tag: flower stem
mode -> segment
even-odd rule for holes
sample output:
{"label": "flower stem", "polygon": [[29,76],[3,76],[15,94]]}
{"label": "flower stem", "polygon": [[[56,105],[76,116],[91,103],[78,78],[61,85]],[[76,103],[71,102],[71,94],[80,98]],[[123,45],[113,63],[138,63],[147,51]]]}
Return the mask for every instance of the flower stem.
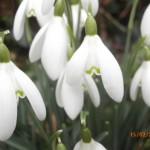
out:
{"label": "flower stem", "polygon": [[136,10],[138,2],[138,0],[134,0],[133,3],[133,4],[130,16],[128,24],[127,36],[126,40],[125,49],[123,61],[124,71],[125,73],[126,67],[127,67],[126,62],[128,55],[131,41],[131,37],[134,23],[135,13],[136,15]]}

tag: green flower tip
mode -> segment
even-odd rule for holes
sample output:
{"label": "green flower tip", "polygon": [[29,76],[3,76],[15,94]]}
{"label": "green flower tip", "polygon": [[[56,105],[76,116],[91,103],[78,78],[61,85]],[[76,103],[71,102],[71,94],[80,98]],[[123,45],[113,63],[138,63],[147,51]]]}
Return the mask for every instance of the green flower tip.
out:
{"label": "green flower tip", "polygon": [[94,18],[91,14],[89,14],[86,20],[85,25],[85,29],[86,35],[93,35],[97,34],[97,26],[96,22]]}
{"label": "green flower tip", "polygon": [[[10,61],[10,54],[8,49],[4,43],[0,42],[0,63],[6,63]],[[1,41],[1,40],[0,39],[0,41]]]}
{"label": "green flower tip", "polygon": [[90,130],[88,130],[90,129],[86,127],[82,129],[81,136],[84,143],[90,143],[92,138],[92,135]]}
{"label": "green flower tip", "polygon": [[145,61],[150,61],[150,48],[146,46],[145,48],[144,46],[145,52]]}
{"label": "green flower tip", "polygon": [[58,143],[56,149],[57,150],[67,150],[64,144],[62,143]]}
{"label": "green flower tip", "polygon": [[60,16],[60,18],[63,14],[64,10],[63,4],[63,0],[57,0],[55,5],[54,14],[56,16]]}
{"label": "green flower tip", "polygon": [[75,5],[79,3],[79,0],[70,0],[70,3],[73,5]]}

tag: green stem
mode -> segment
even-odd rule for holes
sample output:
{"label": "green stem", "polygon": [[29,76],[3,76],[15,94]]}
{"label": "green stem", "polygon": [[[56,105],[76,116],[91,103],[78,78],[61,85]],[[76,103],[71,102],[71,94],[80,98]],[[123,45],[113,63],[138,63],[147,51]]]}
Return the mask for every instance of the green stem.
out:
{"label": "green stem", "polygon": [[134,23],[135,13],[136,15],[136,10],[138,2],[138,0],[134,0],[131,12],[128,25],[127,37],[126,40],[125,49],[123,61],[124,67],[124,71],[126,70],[127,64],[126,66],[126,62],[128,55],[131,41],[131,37]]}

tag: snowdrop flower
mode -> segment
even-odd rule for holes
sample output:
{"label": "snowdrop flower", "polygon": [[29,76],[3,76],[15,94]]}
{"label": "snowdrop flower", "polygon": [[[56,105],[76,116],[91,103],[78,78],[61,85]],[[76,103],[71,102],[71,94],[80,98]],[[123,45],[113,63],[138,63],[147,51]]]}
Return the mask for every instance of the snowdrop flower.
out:
{"label": "snowdrop flower", "polygon": [[96,35],[96,23],[93,17],[92,16],[88,16],[85,27],[86,31],[86,35],[83,41],[83,42],[76,52],[74,53],[67,66],[66,73],[66,79],[69,85],[74,85],[80,82],[81,82],[82,77],[85,72],[88,74],[92,75],[94,73],[98,75],[101,75],[103,84],[104,84],[104,87],[108,94],[111,98],[120,103],[123,97],[124,88],[123,83],[123,78],[121,70],[118,63],[115,58],[104,44],[98,35]]}
{"label": "snowdrop flower", "polygon": [[101,144],[92,139],[90,143],[84,143],[83,140],[79,141],[75,146],[73,150],[106,150],[106,148]]}
{"label": "snowdrop flower", "polygon": [[147,45],[150,45],[150,29],[149,25],[150,27],[149,21],[150,23],[150,3],[149,5],[146,9],[142,18],[141,25],[141,32],[142,36],[147,36],[147,38],[145,42]]}
{"label": "snowdrop flower", "polygon": [[150,91],[149,93],[150,85],[150,61],[144,61],[137,71],[136,72],[132,80],[130,90],[130,96],[133,101],[135,101],[137,96],[139,87],[141,87],[142,94],[144,102],[149,106],[150,106]]}
{"label": "snowdrop flower", "polygon": [[4,141],[8,139],[13,133],[15,129],[16,125],[17,117],[17,106],[19,98],[27,97],[35,113],[39,120],[44,120],[46,116],[46,111],[44,103],[42,98],[37,88],[27,75],[25,74],[13,64],[10,60],[10,56],[9,52],[7,48],[3,43],[4,42],[0,41],[0,84],[1,82],[0,91],[0,103],[1,101],[0,110],[0,141]]}
{"label": "snowdrop flower", "polygon": [[[43,27],[41,29],[37,34],[34,39],[32,43],[30,48],[29,57],[31,62],[34,62],[41,58],[42,63],[48,75],[52,80],[57,80],[60,75],[67,61],[67,48],[69,41],[68,32],[67,34],[64,18],[63,20],[62,15],[63,11],[59,10],[62,8],[57,7],[57,2],[56,4],[54,14],[56,15],[52,17],[48,24],[47,24]],[[57,9],[59,14],[57,14]],[[59,2],[59,1],[60,0],[56,1]]]}
{"label": "snowdrop flower", "polygon": [[20,5],[16,13],[14,20],[14,24],[13,29],[14,37],[16,40],[20,40],[22,36],[24,31],[24,27],[26,15],[28,17],[36,17],[37,20],[40,26],[42,26],[46,24],[49,20],[49,19],[52,15],[51,9],[50,11],[49,9],[49,13],[45,15],[42,14],[41,8],[42,4],[42,0],[23,0]]}
{"label": "snowdrop flower", "polygon": [[82,80],[78,85],[71,86],[67,84],[66,79],[66,77],[65,70],[64,70],[61,75],[57,83],[56,90],[56,101],[59,107],[63,107],[68,115],[73,121],[81,111],[83,107],[84,101],[84,90],[87,90],[95,107],[98,107],[100,103],[100,99],[99,92],[95,83],[91,76],[87,75],[88,74],[83,75]]}
{"label": "snowdrop flower", "polygon": [[86,128],[82,130],[82,138],[75,146],[73,150],[106,150],[106,148],[101,144],[97,142],[93,139],[91,135],[91,131],[87,128]]}
{"label": "snowdrop flower", "polygon": [[81,2],[82,6],[87,13],[88,13],[90,5],[91,5],[92,13],[93,17],[94,15],[95,17],[98,12],[99,6],[99,0],[81,0]]}

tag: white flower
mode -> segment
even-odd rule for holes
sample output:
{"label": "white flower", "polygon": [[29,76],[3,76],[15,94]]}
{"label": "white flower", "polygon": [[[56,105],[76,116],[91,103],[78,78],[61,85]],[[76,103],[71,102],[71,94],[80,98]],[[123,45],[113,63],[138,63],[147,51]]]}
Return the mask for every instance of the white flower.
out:
{"label": "white flower", "polygon": [[102,81],[104,85],[104,87],[108,94],[111,98],[118,102],[121,102],[123,95],[124,90],[122,73],[118,63],[115,58],[103,43],[100,38],[100,37],[96,35],[91,35],[93,36],[86,36],[83,41],[83,42],[76,52],[74,54],[70,60],[67,66],[66,73],[66,78],[67,82],[71,85],[75,85],[81,81],[82,76],[85,72],[89,74],[93,74],[94,72],[99,75],[100,74],[102,78]]}
{"label": "white flower", "polygon": [[0,140],[3,141],[8,139],[13,133],[16,126],[17,116],[17,106],[19,98],[19,97],[23,98],[26,95],[35,113],[39,120],[44,120],[46,116],[46,111],[44,103],[42,98],[38,90],[34,84],[30,79],[28,76],[27,76],[11,62],[7,62],[9,63],[0,63],[0,85],[1,83],[0,90],[0,103],[1,101],[0,110]]}
{"label": "white flower", "polygon": [[92,139],[90,143],[84,143],[83,140],[80,140],[75,146],[73,150],[106,150],[106,148],[101,144]]}
{"label": "white flower", "polygon": [[145,103],[149,106],[150,106],[150,90],[149,92],[150,88],[150,61],[144,61],[137,71],[136,72],[132,80],[130,90],[130,96],[133,101],[135,101],[137,96],[139,87],[141,87],[142,95]]}
{"label": "white flower", "polygon": [[32,17],[32,16],[36,17],[37,20],[40,26],[42,26],[46,24],[49,20],[52,15],[52,10],[49,10],[49,13],[45,15],[42,14],[41,5],[42,7],[42,0],[23,0],[20,5],[16,13],[14,20],[14,25],[13,30],[14,36],[16,40],[20,40],[22,36],[24,31],[24,27],[26,15],[28,17]]}
{"label": "white flower", "polygon": [[85,88],[88,92],[95,107],[98,107],[100,103],[100,99],[99,92],[95,83],[91,76],[85,74],[84,76],[83,74],[82,80],[80,83],[74,86],[71,86],[67,84],[66,79],[65,71],[63,71],[57,83],[56,90],[56,101],[59,107],[64,107],[65,110],[67,114],[71,119],[75,119],[77,116],[81,111],[83,107],[84,101],[84,90]]}
{"label": "white flower", "polygon": [[49,77],[53,80],[59,79],[58,78],[63,70],[65,65],[67,61],[67,48],[69,41],[68,33],[67,33],[64,20],[63,18],[58,16],[53,16],[55,17],[52,17],[48,24],[47,24],[43,27],[41,29],[37,34],[34,39],[32,43],[30,48],[29,57],[31,62],[34,62],[41,58],[42,63]]}
{"label": "white flower", "polygon": [[89,6],[91,3],[92,9],[92,15],[94,16],[98,13],[99,5],[99,0],[81,0],[81,2],[82,6],[87,13],[88,11]]}
{"label": "white flower", "polygon": [[142,36],[146,36],[147,38],[145,42],[147,45],[150,45],[150,22],[149,24],[150,20],[150,3],[149,5],[146,9],[142,18],[141,25],[141,32]]}

